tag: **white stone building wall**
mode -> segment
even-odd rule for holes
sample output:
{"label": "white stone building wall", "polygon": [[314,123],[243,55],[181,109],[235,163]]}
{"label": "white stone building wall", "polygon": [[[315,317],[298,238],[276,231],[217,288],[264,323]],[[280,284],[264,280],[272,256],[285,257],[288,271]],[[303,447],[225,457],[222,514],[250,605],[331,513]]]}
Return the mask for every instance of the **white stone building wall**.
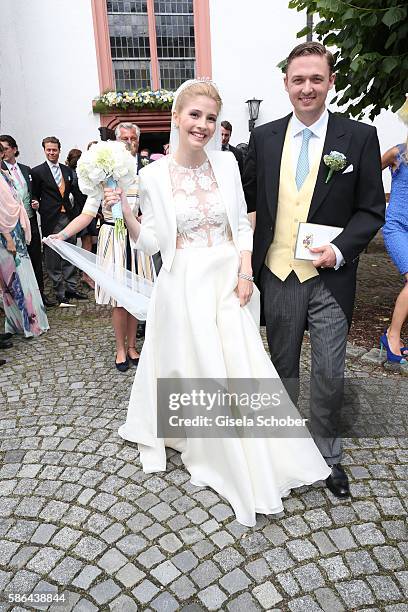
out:
{"label": "white stone building wall", "polygon": [[68,150],[72,148],[84,148],[90,140],[98,139],[99,116],[93,115],[91,103],[99,88],[91,5],[90,0],[1,0],[0,13],[0,73],[1,100],[0,132],[13,135],[19,144],[22,162],[32,166],[42,162],[44,158],[41,142],[45,136],[56,135],[62,143],[61,161],[65,160]]}

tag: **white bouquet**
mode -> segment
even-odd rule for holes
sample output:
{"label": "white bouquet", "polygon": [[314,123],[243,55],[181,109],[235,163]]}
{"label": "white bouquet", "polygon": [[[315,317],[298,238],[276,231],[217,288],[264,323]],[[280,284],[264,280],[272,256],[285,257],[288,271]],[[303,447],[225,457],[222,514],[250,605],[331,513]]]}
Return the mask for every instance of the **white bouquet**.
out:
{"label": "white bouquet", "polygon": [[[89,197],[101,202],[103,198],[103,189],[105,185],[114,188],[118,187],[126,192],[135,180],[137,175],[135,159],[122,142],[113,141],[97,142],[87,151],[82,154],[77,165],[78,182],[80,191]],[[115,235],[124,235],[125,229],[121,205],[120,201],[112,207],[112,215],[115,222]]]}

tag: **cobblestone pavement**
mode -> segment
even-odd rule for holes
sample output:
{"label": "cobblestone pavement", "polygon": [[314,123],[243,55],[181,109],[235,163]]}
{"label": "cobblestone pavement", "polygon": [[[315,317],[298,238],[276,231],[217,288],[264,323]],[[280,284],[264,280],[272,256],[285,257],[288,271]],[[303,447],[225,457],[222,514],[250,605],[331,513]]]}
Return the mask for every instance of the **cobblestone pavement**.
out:
{"label": "cobblestone pavement", "polygon": [[[338,501],[320,484],[295,490],[285,501],[285,513],[276,517],[258,516],[256,528],[245,528],[234,520],[231,508],[212,489],[193,487],[176,451],[168,452],[168,472],[146,476],[140,469],[137,447],[118,438],[117,428],[124,421],[134,370],[121,375],[113,367],[114,350],[108,309],[84,303],[73,309],[50,309],[51,331],[38,339],[14,341],[14,347],[5,353],[9,363],[0,369],[0,536],[0,572],[1,610],[41,609],[86,611],[109,610],[128,612],[138,609],[187,612],[222,609],[231,611],[274,610],[301,612],[355,610],[408,611],[408,533],[406,519],[408,504],[408,437],[346,439],[344,463],[351,479],[352,500]],[[351,346],[347,369],[350,380],[362,379],[379,389],[386,381],[394,386],[403,378],[384,371],[378,364],[356,360]],[[5,603],[8,594],[63,595],[66,603]],[[402,388],[399,407],[390,402],[383,409],[392,414],[395,408],[406,414],[408,395]],[[307,344],[302,362],[308,367]]]}

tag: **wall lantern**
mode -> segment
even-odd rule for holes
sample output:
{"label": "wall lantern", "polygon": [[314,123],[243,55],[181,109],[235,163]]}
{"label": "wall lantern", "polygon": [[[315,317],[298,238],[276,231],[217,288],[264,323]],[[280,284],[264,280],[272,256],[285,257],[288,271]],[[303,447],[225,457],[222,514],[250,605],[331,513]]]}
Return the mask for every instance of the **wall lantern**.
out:
{"label": "wall lantern", "polygon": [[262,100],[254,98],[246,101],[248,105],[249,119],[249,130],[251,133],[255,126],[255,123],[258,118],[259,112],[259,108],[262,101]]}

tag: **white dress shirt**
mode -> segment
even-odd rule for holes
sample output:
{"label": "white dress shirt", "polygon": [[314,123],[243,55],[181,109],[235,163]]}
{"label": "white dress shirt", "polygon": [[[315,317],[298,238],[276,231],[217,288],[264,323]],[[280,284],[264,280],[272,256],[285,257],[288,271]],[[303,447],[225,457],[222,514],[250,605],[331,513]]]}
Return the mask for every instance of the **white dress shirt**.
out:
{"label": "white dress shirt", "polygon": [[13,179],[15,178],[14,172],[14,168],[15,168],[20,179],[20,181],[22,185],[26,185],[25,179],[16,161],[15,164],[8,163],[10,162],[5,161],[5,163]]}
{"label": "white dress shirt", "polygon": [[[303,129],[308,128],[312,133],[308,146],[309,168],[313,165],[318,150],[321,150],[326,137],[329,115],[326,108],[323,113],[316,122],[309,126],[304,125],[296,116],[294,112],[290,122],[292,158],[294,176],[296,176],[297,165],[302,143],[303,135]],[[336,256],[336,264],[334,268],[336,270],[345,263],[343,255],[336,245],[330,244]]]}
{"label": "white dress shirt", "polygon": [[59,162],[55,163],[50,162],[47,158],[46,162],[48,165],[52,173],[53,166],[54,167],[59,167],[60,169],[60,165]]}

